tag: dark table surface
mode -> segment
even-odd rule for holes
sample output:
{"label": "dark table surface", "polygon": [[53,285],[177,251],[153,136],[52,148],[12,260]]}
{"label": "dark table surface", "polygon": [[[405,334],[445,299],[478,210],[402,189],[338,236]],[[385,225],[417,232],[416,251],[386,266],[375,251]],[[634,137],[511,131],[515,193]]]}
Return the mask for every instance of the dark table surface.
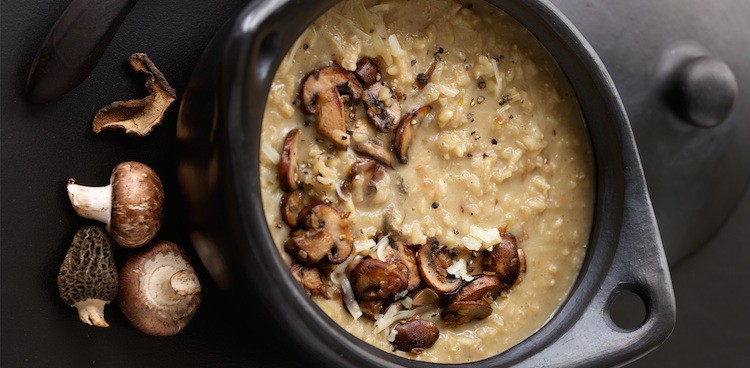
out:
{"label": "dark table surface", "polygon": [[[23,89],[28,70],[37,48],[52,25],[69,1],[31,0],[1,1],[0,82],[0,180],[1,337],[0,363],[3,367],[164,366],[293,366],[298,364],[284,359],[286,346],[269,346],[262,337],[274,331],[258,331],[237,322],[238,315],[199,266],[204,286],[204,303],[186,330],[170,338],[149,337],[133,329],[114,305],[105,310],[110,329],[89,327],[79,322],[75,310],[64,305],[58,297],[55,281],[58,269],[76,228],[89,223],[77,217],[67,201],[64,185],[69,176],[84,184],[105,184],[114,165],[130,159],[147,163],[162,177],[167,194],[167,218],[160,237],[187,245],[186,229],[177,208],[173,143],[177,110],[175,106],[164,123],[145,139],[131,139],[114,132],[95,136],[90,130],[90,121],[99,108],[113,101],[143,96],[142,79],[131,72],[125,62],[130,53],[147,52],[180,95],[184,89],[197,59],[217,28],[246,1],[238,0],[208,1],[167,0],[142,1],[135,6],[92,75],[73,92],[56,101],[35,107],[24,100]],[[662,347],[631,365],[635,367],[750,367],[750,231],[750,194],[746,194],[732,218],[707,246],[671,271],[678,303],[678,322],[674,333]]]}

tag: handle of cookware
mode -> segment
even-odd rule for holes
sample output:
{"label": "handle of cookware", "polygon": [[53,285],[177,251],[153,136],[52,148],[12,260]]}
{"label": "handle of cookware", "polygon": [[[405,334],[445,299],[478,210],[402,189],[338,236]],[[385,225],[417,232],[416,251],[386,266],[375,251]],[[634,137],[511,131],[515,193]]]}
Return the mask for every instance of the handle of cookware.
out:
{"label": "handle of cookware", "polygon": [[[667,263],[651,204],[643,177],[636,172],[629,172],[630,178],[626,178],[626,194],[618,244],[613,260],[598,289],[578,320],[547,348],[518,364],[525,367],[592,367],[615,366],[632,362],[655,348],[668,337],[674,326],[676,314],[674,297]],[[617,295],[625,291],[630,291],[642,299],[646,309],[646,315],[642,325],[631,329],[623,329],[613,322],[610,311]]]}

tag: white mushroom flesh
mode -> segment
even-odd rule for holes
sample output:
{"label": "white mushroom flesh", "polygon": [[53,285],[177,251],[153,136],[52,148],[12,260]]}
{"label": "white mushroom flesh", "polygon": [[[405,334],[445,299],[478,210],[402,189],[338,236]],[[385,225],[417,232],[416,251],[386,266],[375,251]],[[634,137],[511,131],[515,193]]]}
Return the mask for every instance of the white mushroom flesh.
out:
{"label": "white mushroom flesh", "polygon": [[104,318],[104,307],[108,302],[98,299],[88,299],[74,303],[78,311],[80,320],[86,324],[101,327],[110,327]]}
{"label": "white mushroom flesh", "polygon": [[152,259],[145,262],[140,279],[140,286],[142,295],[146,298],[148,303],[156,308],[160,308],[181,309],[180,303],[188,304],[189,298],[185,298],[185,295],[193,294],[200,291],[200,284],[190,264],[180,256],[172,253],[164,254],[159,253]]}
{"label": "white mushroom flesh", "polygon": [[92,187],[75,184],[71,179],[67,185],[68,197],[76,212],[79,216],[101,222],[107,225],[108,231],[111,217],[112,203],[112,189],[111,185],[99,187]]}

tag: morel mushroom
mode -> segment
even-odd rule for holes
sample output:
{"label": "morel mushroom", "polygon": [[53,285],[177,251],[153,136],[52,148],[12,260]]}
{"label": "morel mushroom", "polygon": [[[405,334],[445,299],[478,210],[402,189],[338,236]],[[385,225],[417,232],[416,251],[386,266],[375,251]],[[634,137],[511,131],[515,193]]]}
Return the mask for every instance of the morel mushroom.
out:
{"label": "morel mushroom", "polygon": [[280,187],[286,192],[292,192],[298,189],[299,183],[298,150],[298,143],[300,130],[295,128],[288,132],[283,143],[278,169],[278,176]]}
{"label": "morel mushroom", "polygon": [[297,262],[293,262],[290,268],[292,274],[295,279],[303,288],[309,296],[314,295],[325,295],[325,287],[321,278],[319,270],[316,268],[307,267]]}
{"label": "morel mushroom", "polygon": [[167,241],[159,241],[128,255],[121,269],[121,278],[118,296],[119,304],[124,315],[137,329],[149,335],[160,336],[172,335],[182,330],[194,315],[201,302],[201,286],[185,251],[175,244]]}
{"label": "morel mushroom", "polygon": [[344,107],[344,103],[349,100],[357,100],[361,98],[363,88],[353,73],[337,66],[330,66],[315,70],[307,75],[302,82],[301,99],[305,113],[317,115],[316,126],[319,133],[325,136],[341,147],[348,145],[348,136],[346,132],[346,113]]}
{"label": "morel mushroom", "polygon": [[89,187],[76,184],[73,179],[69,179],[67,186],[68,197],[77,214],[83,217],[105,223],[111,237],[119,245],[126,248],[136,248],[148,243],[155,237],[161,227],[164,214],[164,191],[160,179],[152,169],[140,162],[123,162],[115,167],[110,178],[110,184],[102,187]]}
{"label": "morel mushroom", "polygon": [[400,162],[404,164],[408,163],[408,151],[413,141],[416,127],[425,117],[431,110],[430,105],[424,106],[404,116],[398,126],[394,140],[394,151]]}
{"label": "morel mushroom", "polygon": [[388,167],[393,167],[393,161],[392,154],[379,137],[370,135],[366,126],[359,119],[352,128],[352,148],[357,152],[367,156],[375,160]]}
{"label": "morel mushroom", "polygon": [[510,288],[516,281],[519,275],[521,268],[525,268],[525,263],[522,267],[516,243],[516,238],[508,232],[501,233],[501,239],[500,243],[493,245],[492,251],[485,252],[483,263],[484,273],[490,275],[496,276],[505,289]]}
{"label": "morel mushroom", "polygon": [[129,61],[131,67],[134,71],[147,74],[146,87],[150,95],[144,98],[125,101],[117,101],[99,110],[94,119],[92,128],[94,133],[98,133],[104,130],[124,130],[125,133],[143,137],[148,135],[154,128],[162,122],[168,108],[177,98],[176,93],[150,59],[144,53],[135,53],[130,56]]}
{"label": "morel mushroom", "polygon": [[77,308],[80,320],[87,324],[102,327],[109,327],[104,318],[104,306],[113,300],[117,294],[118,282],[118,274],[111,245],[105,233],[101,228],[94,226],[87,226],[77,231],[61,266],[57,280],[58,288],[60,296],[67,305]]}
{"label": "morel mushroom", "polygon": [[364,57],[359,60],[356,65],[355,73],[364,86],[369,86],[374,84],[378,82],[380,78],[379,70],[377,65],[372,59],[368,57]]}
{"label": "morel mushroom", "polygon": [[396,335],[393,343],[395,348],[402,351],[418,354],[425,349],[432,347],[439,338],[439,330],[432,322],[419,319],[413,319],[401,322],[395,326]]}
{"label": "morel mushroom", "polygon": [[437,240],[430,238],[419,250],[417,259],[419,268],[422,278],[430,288],[442,295],[451,295],[456,293],[462,287],[462,280],[448,273],[446,269],[450,264],[450,259],[447,255],[447,249],[440,247]]}
{"label": "morel mushroom", "polygon": [[474,320],[483,319],[491,315],[492,313],[492,307],[484,301],[480,300],[474,301],[454,301],[444,308],[441,313],[441,317],[446,324],[463,324]]}
{"label": "morel mushroom", "polygon": [[396,128],[401,114],[401,108],[397,98],[391,89],[386,86],[382,81],[371,86],[363,92],[363,100],[367,107],[366,112],[373,124],[382,132],[391,132]]}
{"label": "morel mushroom", "polygon": [[391,264],[372,258],[367,258],[358,264],[352,271],[350,279],[355,295],[362,300],[377,300],[384,299],[391,295],[399,293],[406,290],[407,284],[406,274],[395,264]]}

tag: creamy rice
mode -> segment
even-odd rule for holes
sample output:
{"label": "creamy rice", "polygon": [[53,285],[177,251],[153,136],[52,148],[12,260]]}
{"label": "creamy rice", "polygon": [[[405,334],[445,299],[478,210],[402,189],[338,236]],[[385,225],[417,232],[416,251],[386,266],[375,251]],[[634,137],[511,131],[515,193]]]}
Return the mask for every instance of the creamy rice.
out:
{"label": "creamy rice", "polygon": [[[526,256],[527,270],[518,283],[495,300],[491,317],[457,326],[444,325],[435,309],[419,316],[438,325],[441,334],[434,346],[419,354],[394,352],[412,359],[445,363],[471,362],[501,353],[540,329],[565,299],[580,270],[592,222],[595,181],[591,150],[580,110],[572,90],[550,55],[527,30],[505,13],[481,1],[418,0],[404,1],[348,1],[341,3],[323,15],[305,31],[283,61],[273,81],[264,116],[260,165],[263,202],[270,230],[285,259],[292,261],[282,246],[291,231],[279,216],[282,193],[277,180],[277,165],[284,135],[293,128],[301,128],[299,145],[300,179],[307,193],[350,213],[356,248],[366,254],[382,234],[400,235],[409,244],[424,244],[429,236],[450,247],[492,247],[492,240],[482,235],[488,229],[502,228],[514,234]],[[350,196],[340,190],[351,166],[359,156],[351,149],[336,149],[330,141],[316,132],[313,117],[304,115],[295,104],[303,77],[312,70],[334,63],[352,71],[361,57],[377,59],[383,81],[407,99],[400,101],[403,113],[429,104],[433,108],[417,129],[407,164],[396,163],[377,184],[377,194],[366,198],[356,191]],[[387,329],[375,333],[373,321],[361,317],[355,321],[338,296],[328,300],[316,295],[313,300],[334,320],[352,334],[383,350],[392,351]],[[419,90],[414,78],[438,59],[428,85]]]}

